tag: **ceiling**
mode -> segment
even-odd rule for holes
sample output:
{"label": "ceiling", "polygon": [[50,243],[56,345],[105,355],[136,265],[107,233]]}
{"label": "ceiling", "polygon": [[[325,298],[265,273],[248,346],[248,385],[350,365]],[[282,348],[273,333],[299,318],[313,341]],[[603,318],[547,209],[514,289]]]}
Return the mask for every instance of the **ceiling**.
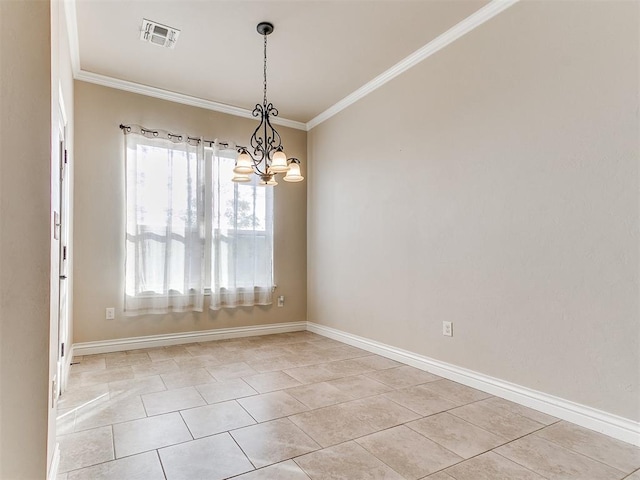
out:
{"label": "ceiling", "polygon": [[[262,99],[262,38],[254,29],[259,21],[271,21],[275,26],[275,32],[268,37],[268,98],[279,109],[280,117],[306,123],[333,105],[487,4],[487,0],[338,0],[246,1],[242,0],[206,1],[181,0],[165,1],[137,0],[76,0],[75,6],[80,70],[250,110]],[[181,30],[175,49],[163,48],[138,40],[143,17]]]}

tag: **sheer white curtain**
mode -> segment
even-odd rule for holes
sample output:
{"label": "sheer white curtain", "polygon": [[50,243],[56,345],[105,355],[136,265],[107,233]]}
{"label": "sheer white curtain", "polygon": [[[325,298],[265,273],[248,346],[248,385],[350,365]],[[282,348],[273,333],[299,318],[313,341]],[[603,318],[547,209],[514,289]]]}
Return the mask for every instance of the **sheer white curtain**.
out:
{"label": "sheer white curtain", "polygon": [[202,311],[205,276],[205,250],[204,155],[203,142],[159,131],[149,131],[137,126],[125,128],[126,148],[126,207],[127,211],[126,244],[125,315],[192,311]]}
{"label": "sheer white curtain", "polygon": [[230,307],[260,305],[272,304],[273,277],[273,187],[262,187],[257,185],[258,176],[252,175],[251,183],[238,183],[232,182],[236,153],[227,151],[207,151],[212,158],[211,164],[211,206],[209,214],[211,218],[210,241],[210,275],[211,297],[210,308],[214,310]]}

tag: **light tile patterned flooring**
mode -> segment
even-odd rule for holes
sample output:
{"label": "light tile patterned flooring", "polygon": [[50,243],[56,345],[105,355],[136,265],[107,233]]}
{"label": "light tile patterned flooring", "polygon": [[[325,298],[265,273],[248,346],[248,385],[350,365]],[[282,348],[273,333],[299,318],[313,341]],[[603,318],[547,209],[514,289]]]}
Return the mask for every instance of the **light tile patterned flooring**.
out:
{"label": "light tile patterned flooring", "polygon": [[80,357],[74,360],[68,389],[59,401],[58,436],[61,452],[59,480],[101,479],[188,480],[236,478],[240,480],[395,479],[464,480],[563,479],[593,480],[640,479],[640,449],[480,391],[309,332],[290,333]]}

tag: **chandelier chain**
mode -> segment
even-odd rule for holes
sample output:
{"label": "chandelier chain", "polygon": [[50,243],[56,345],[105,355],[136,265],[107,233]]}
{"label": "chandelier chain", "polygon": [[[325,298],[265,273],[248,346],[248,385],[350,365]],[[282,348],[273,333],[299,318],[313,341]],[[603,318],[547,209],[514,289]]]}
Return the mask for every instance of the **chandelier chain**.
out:
{"label": "chandelier chain", "polygon": [[264,63],[263,70],[264,78],[263,82],[264,94],[263,104],[266,108],[267,102],[267,36],[265,33],[264,38]]}

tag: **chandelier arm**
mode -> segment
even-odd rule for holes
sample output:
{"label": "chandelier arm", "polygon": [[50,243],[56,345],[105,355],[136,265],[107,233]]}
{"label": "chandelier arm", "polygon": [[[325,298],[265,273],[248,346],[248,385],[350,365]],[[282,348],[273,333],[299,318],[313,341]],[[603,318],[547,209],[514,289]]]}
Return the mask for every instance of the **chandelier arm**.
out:
{"label": "chandelier arm", "polygon": [[271,150],[270,139],[268,131],[268,127],[270,126],[269,118],[269,114],[268,107],[266,103],[266,92],[265,94],[265,108],[263,112],[262,123],[264,131],[263,133],[264,149],[264,153],[265,171],[268,170]]}
{"label": "chandelier arm", "polygon": [[[278,111],[272,104],[268,104],[265,117],[265,138],[267,138],[269,149],[268,147],[269,154],[270,153],[282,147],[282,140],[280,135],[272,124],[269,117],[278,115]],[[271,133],[268,137],[266,135],[267,130],[267,126]],[[273,155],[269,155],[269,159],[270,161]]]}
{"label": "chandelier arm", "polygon": [[251,137],[250,142],[251,148],[253,149],[253,153],[251,156],[254,163],[261,163],[265,156],[265,151],[264,140],[259,136],[259,132],[265,122],[265,118],[263,106],[257,103],[252,113],[254,117],[260,117],[260,122],[254,131]]}

